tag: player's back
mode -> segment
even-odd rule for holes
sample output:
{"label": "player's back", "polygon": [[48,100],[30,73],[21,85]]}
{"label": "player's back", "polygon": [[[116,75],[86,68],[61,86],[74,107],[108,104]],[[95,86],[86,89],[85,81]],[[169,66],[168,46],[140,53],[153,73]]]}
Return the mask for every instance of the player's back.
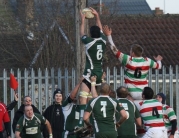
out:
{"label": "player's back", "polygon": [[114,118],[117,105],[118,104],[116,100],[113,99],[108,97],[109,96],[100,96],[96,98],[93,100],[89,102],[91,102],[90,105],[92,108],[94,123],[94,127],[95,125],[96,132],[103,131],[112,131],[116,130],[115,125],[115,118]]}
{"label": "player's back", "polygon": [[139,104],[141,105],[140,112],[142,119],[144,122],[144,124],[147,128],[152,127],[164,127],[165,125],[164,126],[163,115],[163,109],[162,104],[155,99],[150,99],[152,100],[145,100],[141,103]]}
{"label": "player's back", "polygon": [[121,53],[119,58],[121,62],[125,67],[125,80],[126,88],[127,86],[130,93],[133,98],[133,99],[138,100],[142,100],[142,92],[143,88],[148,86],[147,76],[150,68],[158,69],[158,64],[149,58],[139,57],[132,57],[128,55]]}
{"label": "player's back", "polygon": [[97,38],[92,38],[85,35],[82,37],[82,41],[85,45],[86,49],[86,68],[93,69],[101,69],[102,65],[103,55],[105,51],[106,47],[106,35],[105,37],[103,33],[101,33],[101,37]]}
{"label": "player's back", "polygon": [[[134,104],[135,103],[133,103],[125,98],[120,98],[118,99],[119,103],[121,103],[124,108],[127,113],[128,111],[129,116],[127,120],[118,128],[118,136],[131,136],[129,135],[134,136],[136,135],[136,129],[135,118],[141,117],[140,116],[140,114],[138,110]],[[118,121],[120,117],[118,113],[116,113],[116,117]],[[125,131],[128,130],[127,132]]]}

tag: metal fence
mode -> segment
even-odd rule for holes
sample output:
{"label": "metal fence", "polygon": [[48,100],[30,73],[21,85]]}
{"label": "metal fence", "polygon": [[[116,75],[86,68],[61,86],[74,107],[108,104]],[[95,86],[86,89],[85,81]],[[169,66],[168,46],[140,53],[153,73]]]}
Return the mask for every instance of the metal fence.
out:
{"label": "metal fence", "polygon": [[[59,88],[67,95],[75,86],[76,82],[75,73],[75,69],[69,70],[65,69],[65,70],[50,68],[52,69],[47,69],[43,70],[39,69],[35,72],[32,68],[31,73],[26,69],[22,71],[18,69],[16,72],[12,70],[9,72],[5,70],[3,72],[3,76],[0,76],[0,81],[1,85],[0,90],[1,99],[5,104],[9,104],[10,102],[14,100],[14,90],[10,88],[10,77],[10,73],[14,74],[19,84],[17,89],[19,99],[18,104],[18,108],[20,107],[22,100],[23,96],[30,95],[32,98],[33,103],[41,112],[52,103],[53,99],[52,100],[52,95],[55,88]],[[150,70],[148,76],[149,87],[152,87],[155,92],[156,93],[160,92],[164,92],[167,96],[166,100],[169,105],[175,109],[177,115],[179,115],[179,69],[177,64],[175,68],[169,66],[169,73],[166,73],[166,67],[163,67],[162,70]],[[119,69],[115,67],[111,70],[108,68],[105,69],[106,73],[106,82],[109,83],[114,90],[118,87],[124,84],[124,68],[119,68]],[[15,117],[14,116],[14,109],[11,113],[11,118]],[[179,125],[179,119],[178,122]]]}

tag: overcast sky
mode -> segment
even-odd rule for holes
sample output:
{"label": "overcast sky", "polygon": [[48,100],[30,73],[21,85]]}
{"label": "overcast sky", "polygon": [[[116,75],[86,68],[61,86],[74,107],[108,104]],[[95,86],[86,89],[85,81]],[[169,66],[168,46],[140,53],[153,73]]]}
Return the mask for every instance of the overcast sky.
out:
{"label": "overcast sky", "polygon": [[179,14],[179,0],[147,0],[148,3],[151,9],[154,10],[156,6],[157,7],[161,7],[159,8],[162,9],[164,12],[165,13],[177,14],[175,13]]}

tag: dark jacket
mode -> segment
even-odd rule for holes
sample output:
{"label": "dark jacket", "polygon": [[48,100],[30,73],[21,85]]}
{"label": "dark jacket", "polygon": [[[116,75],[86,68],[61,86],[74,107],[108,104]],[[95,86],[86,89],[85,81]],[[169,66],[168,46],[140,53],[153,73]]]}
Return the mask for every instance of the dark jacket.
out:
{"label": "dark jacket", "polygon": [[17,105],[17,101],[13,100],[15,101],[12,101],[9,105],[8,103],[7,108],[7,109],[9,113],[12,109],[13,111],[13,108]]}
{"label": "dark jacket", "polygon": [[[45,114],[43,114],[46,119],[50,122],[52,128],[53,138],[60,138],[62,137],[62,133],[64,129],[64,116],[62,110],[62,106],[59,104],[54,104],[52,105],[51,105],[48,107],[47,108],[44,113]],[[43,134],[44,138],[45,138],[49,137],[47,132],[46,127],[43,132]]]}
{"label": "dark jacket", "polygon": [[[15,114],[12,125],[13,132],[15,133],[17,123],[20,118],[20,117],[24,115],[24,104],[22,104],[19,109],[15,112]],[[32,104],[33,112],[36,113],[40,114],[40,111],[33,105]]]}

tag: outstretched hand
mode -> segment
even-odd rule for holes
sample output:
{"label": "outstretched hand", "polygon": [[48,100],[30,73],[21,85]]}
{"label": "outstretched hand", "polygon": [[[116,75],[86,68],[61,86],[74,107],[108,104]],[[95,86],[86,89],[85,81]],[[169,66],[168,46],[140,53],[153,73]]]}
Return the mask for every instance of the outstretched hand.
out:
{"label": "outstretched hand", "polygon": [[92,13],[96,16],[98,16],[98,12],[94,9],[92,7],[88,7],[92,10]]}
{"label": "outstretched hand", "polygon": [[97,76],[91,76],[90,78],[91,82],[96,82]]}
{"label": "outstretched hand", "polygon": [[84,21],[85,19],[85,14],[81,12],[83,11],[80,10],[81,20]]}
{"label": "outstretched hand", "polygon": [[14,100],[17,101],[18,101],[18,94],[15,90],[14,92]]}
{"label": "outstretched hand", "polygon": [[108,25],[104,25],[103,28],[103,33],[107,36],[111,35],[112,34],[112,30]]}
{"label": "outstretched hand", "polygon": [[164,58],[160,55],[159,54],[156,58],[154,55],[154,59],[157,61],[160,61]]}

